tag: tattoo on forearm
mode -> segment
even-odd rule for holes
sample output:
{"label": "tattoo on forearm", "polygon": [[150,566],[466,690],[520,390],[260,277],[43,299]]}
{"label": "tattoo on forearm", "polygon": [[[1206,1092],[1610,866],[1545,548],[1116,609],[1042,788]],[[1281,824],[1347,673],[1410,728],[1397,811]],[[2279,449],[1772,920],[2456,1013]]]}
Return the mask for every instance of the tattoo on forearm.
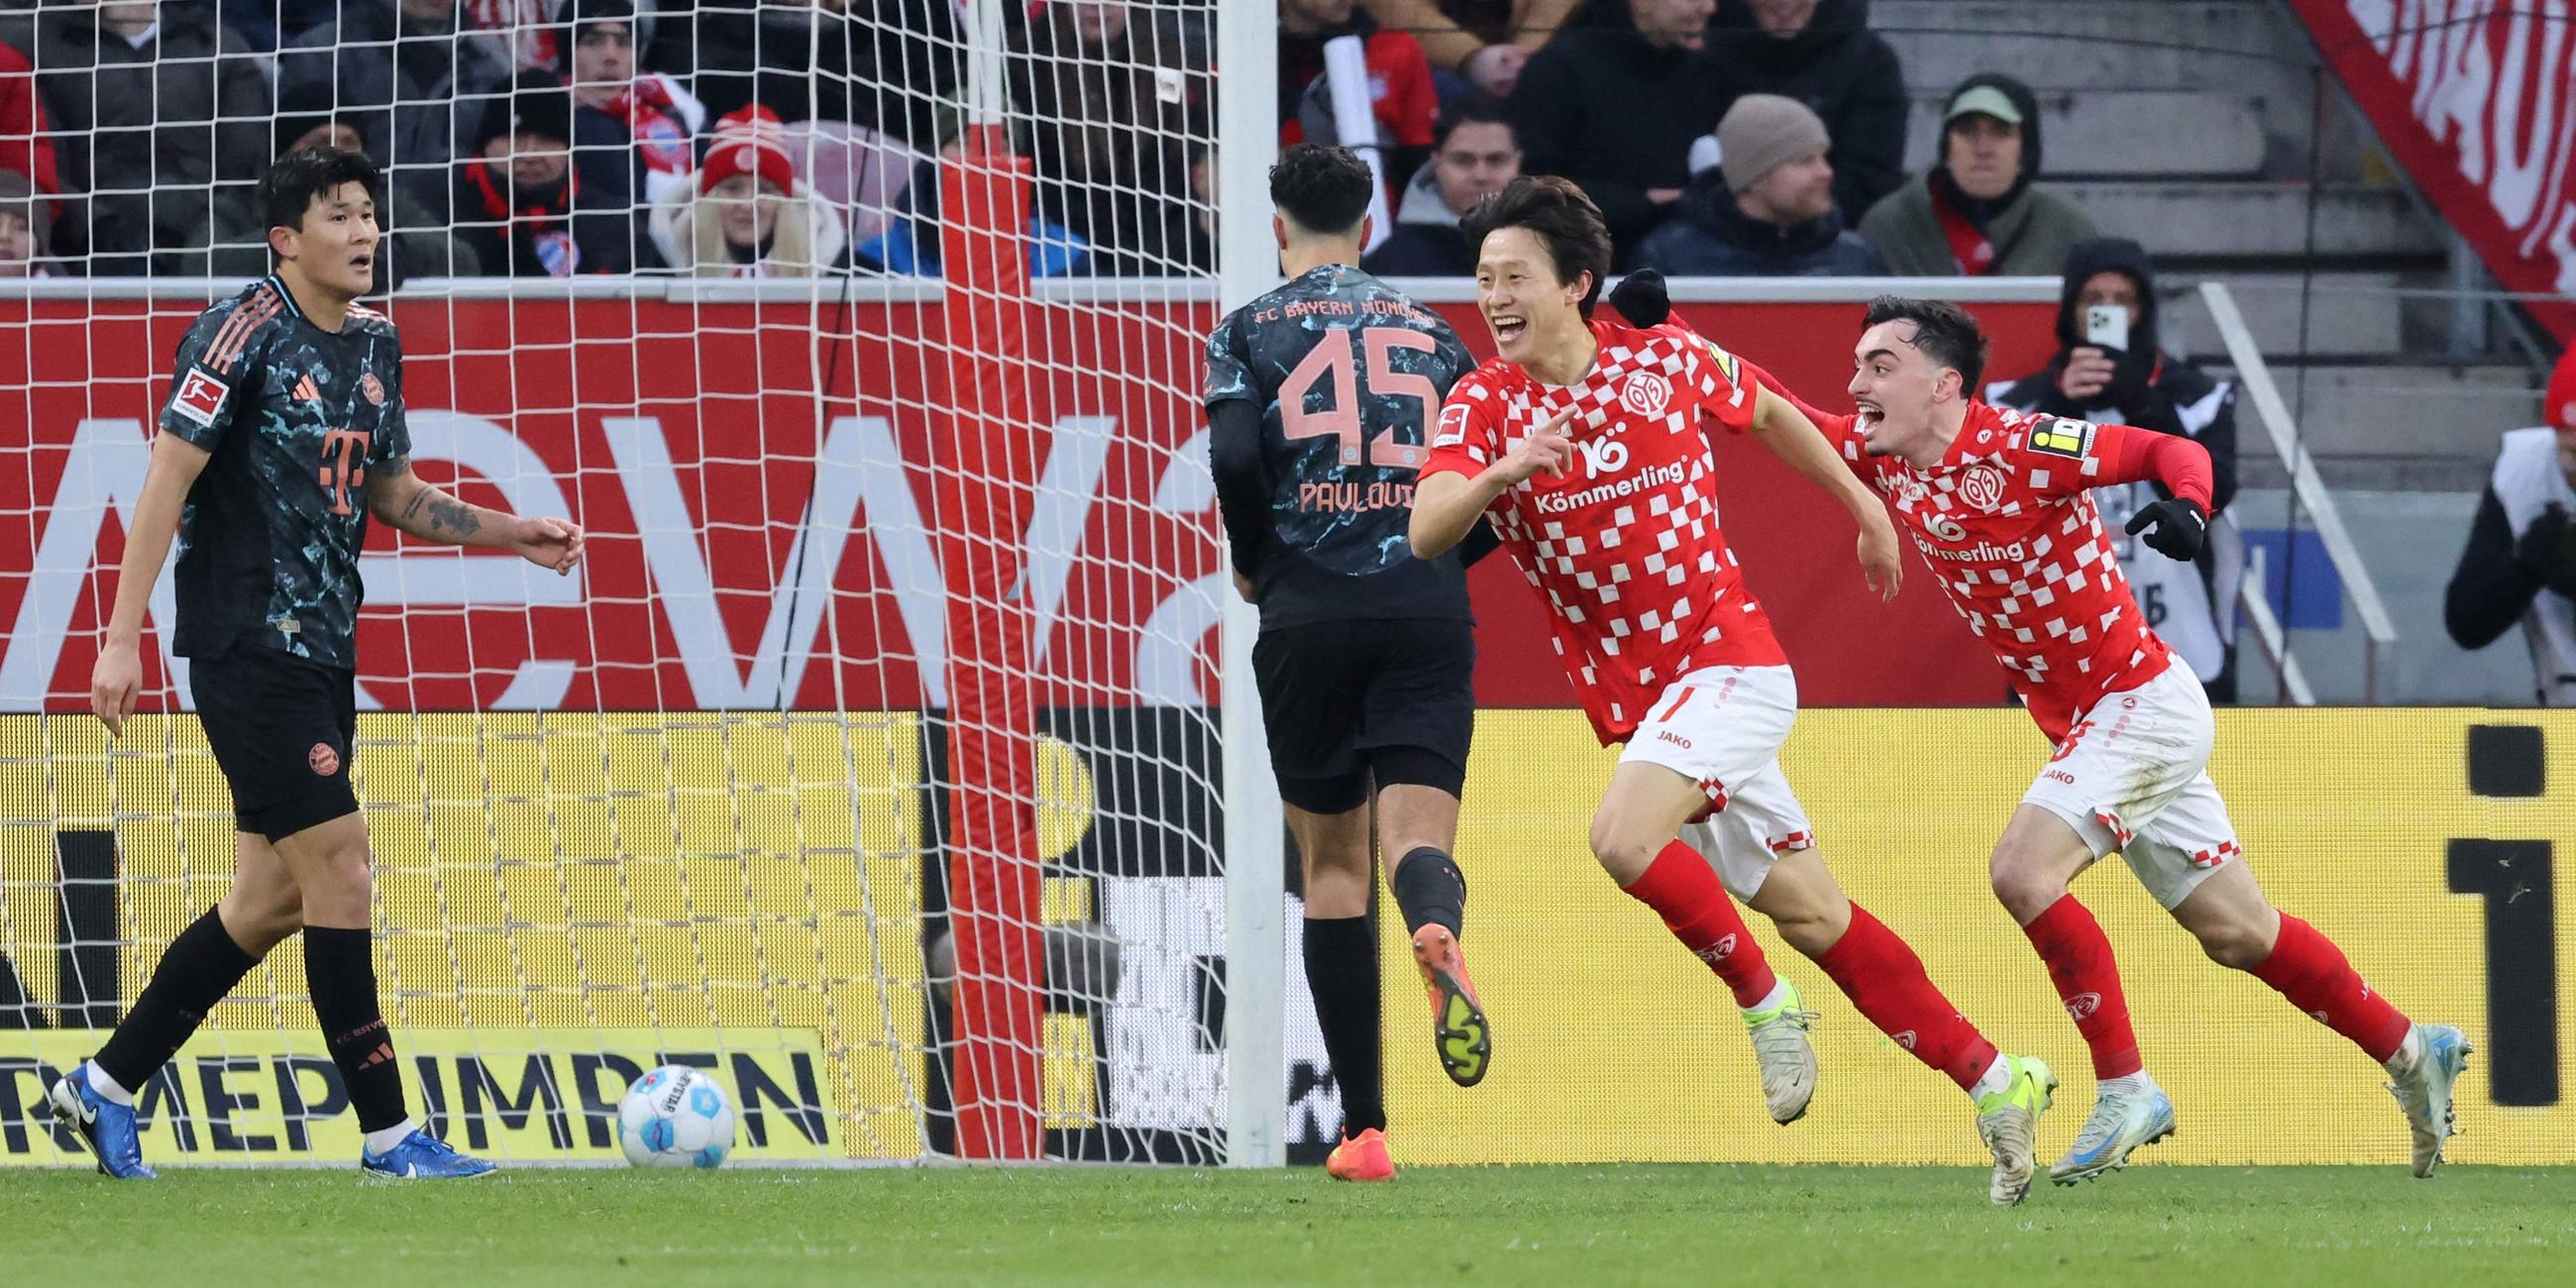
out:
{"label": "tattoo on forearm", "polygon": [[[460,541],[478,532],[482,524],[475,507],[447,496],[435,488],[424,486],[415,491],[399,517],[398,527],[421,536],[442,536]],[[425,508],[426,518],[421,517]]]}

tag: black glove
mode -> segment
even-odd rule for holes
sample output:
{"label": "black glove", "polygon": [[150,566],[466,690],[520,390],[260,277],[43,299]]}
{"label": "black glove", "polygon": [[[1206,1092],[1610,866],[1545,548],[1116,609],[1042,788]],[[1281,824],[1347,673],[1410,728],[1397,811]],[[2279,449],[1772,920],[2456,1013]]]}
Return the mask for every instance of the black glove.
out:
{"label": "black glove", "polygon": [[1671,304],[1667,288],[1661,273],[1652,269],[1639,269],[1626,275],[1610,293],[1609,302],[1633,328],[1650,328],[1661,325],[1670,316]]}
{"label": "black glove", "polygon": [[2142,540],[2151,548],[2175,560],[2187,562],[2195,558],[2204,541],[2207,523],[2206,513],[2194,502],[2177,497],[2160,500],[2137,511],[2125,526],[2125,531],[2133,536],[2145,533]]}
{"label": "black glove", "polygon": [[2516,540],[2514,562],[2526,574],[2559,594],[2576,597],[2576,527],[2565,508],[2553,502],[2537,515]]}

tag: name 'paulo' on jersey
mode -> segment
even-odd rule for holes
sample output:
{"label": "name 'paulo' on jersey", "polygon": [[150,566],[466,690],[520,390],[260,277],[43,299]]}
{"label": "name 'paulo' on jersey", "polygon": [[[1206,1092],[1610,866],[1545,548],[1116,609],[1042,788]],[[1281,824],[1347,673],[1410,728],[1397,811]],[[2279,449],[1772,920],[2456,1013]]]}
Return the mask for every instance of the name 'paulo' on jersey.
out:
{"label": "name 'paulo' on jersey", "polygon": [[1354,265],[1334,263],[1312,269],[1228,315],[1209,338],[1204,396],[1220,436],[1229,433],[1223,404],[1238,401],[1258,410],[1259,492],[1229,490],[1225,442],[1213,445],[1227,525],[1257,590],[1264,629],[1323,620],[1469,617],[1463,572],[1456,554],[1429,561],[1413,559],[1407,535],[1414,480],[1429,451],[1429,432],[1443,397],[1474,362],[1448,323]]}

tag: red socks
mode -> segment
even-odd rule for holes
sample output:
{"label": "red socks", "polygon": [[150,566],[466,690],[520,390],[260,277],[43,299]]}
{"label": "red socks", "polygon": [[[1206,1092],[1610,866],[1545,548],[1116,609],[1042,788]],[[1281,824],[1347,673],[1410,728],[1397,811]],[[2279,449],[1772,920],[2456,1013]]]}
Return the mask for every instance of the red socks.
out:
{"label": "red socks", "polygon": [[1945,1074],[1964,1089],[1972,1087],[1997,1057],[1997,1049],[1963,1018],[1932,983],[1914,950],[1859,905],[1852,904],[1849,929],[1816,961],[1866,1018],[1923,1063]]}
{"label": "red socks", "polygon": [[2305,921],[2283,912],[2278,938],[2270,956],[2249,971],[2305,1012],[2352,1041],[2375,1060],[2385,1064],[2403,1044],[2411,1026],[2409,1020],[2364,982],[2337,946]]}
{"label": "red socks", "polygon": [[2110,943],[2090,912],[2070,894],[2063,896],[2022,929],[2042,958],[2066,1009],[2090,1048],[2097,1081],[2139,1073],[2142,1064]]}
{"label": "red socks", "polygon": [[1711,864],[1691,846],[1677,839],[1664,847],[1647,871],[1624,891],[1656,911],[1674,936],[1727,984],[1741,1009],[1760,1004],[1776,986],[1776,978]]}

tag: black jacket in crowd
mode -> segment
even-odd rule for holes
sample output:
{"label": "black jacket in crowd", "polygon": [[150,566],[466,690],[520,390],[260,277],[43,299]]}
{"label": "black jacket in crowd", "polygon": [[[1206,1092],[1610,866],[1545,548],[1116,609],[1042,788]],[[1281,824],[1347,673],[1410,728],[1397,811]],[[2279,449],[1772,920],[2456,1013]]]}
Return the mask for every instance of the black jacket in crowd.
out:
{"label": "black jacket in crowd", "polygon": [[1645,193],[1654,188],[1684,189],[1689,180],[1688,156],[1693,140],[1714,130],[1729,87],[1702,53],[1656,47],[1632,29],[1587,28],[1563,31],[1529,59],[1508,106],[1524,154],[1523,173],[1559,175],[1577,182],[1602,210],[1623,264],[1629,261],[1639,240],[1672,212],[1672,206],[1652,203]]}
{"label": "black jacket in crowd", "polygon": [[1642,241],[1636,264],[1672,276],[1776,277],[1783,276],[1877,276],[1886,273],[1883,261],[1868,243],[1846,227],[1838,209],[1805,224],[1785,227],[1759,220],[1745,213],[1723,180],[1722,170],[1711,169],[1695,179],[1677,204],[1677,213]]}
{"label": "black jacket in crowd", "polygon": [[1706,57],[1725,89],[1719,115],[1741,94],[1772,93],[1802,102],[1824,120],[1830,134],[1836,204],[1854,220],[1903,183],[1909,101],[1899,56],[1886,40],[1868,29],[1868,0],[1820,0],[1808,30],[1786,41],[1764,34],[1745,0],[1722,0],[1708,30]]}

